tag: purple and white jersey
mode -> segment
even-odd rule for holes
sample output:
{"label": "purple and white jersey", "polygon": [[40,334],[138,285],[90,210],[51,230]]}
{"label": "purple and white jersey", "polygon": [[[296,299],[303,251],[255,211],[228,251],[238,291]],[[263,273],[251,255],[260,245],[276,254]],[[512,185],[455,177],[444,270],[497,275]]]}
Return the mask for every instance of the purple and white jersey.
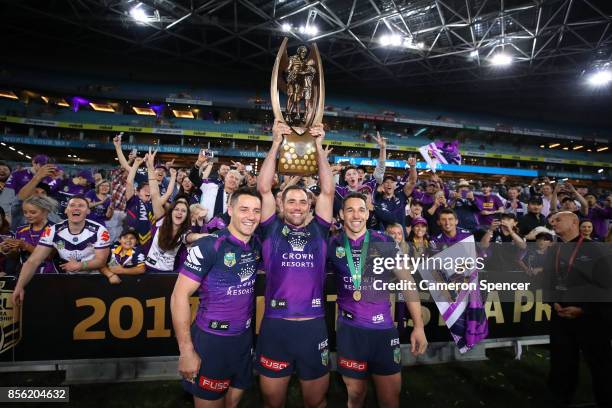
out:
{"label": "purple and white jersey", "polygon": [[[103,202],[95,207],[90,208],[90,213],[87,218],[99,223],[106,226],[107,217],[106,216],[108,209],[112,202],[110,193]],[[99,202],[100,200],[95,191],[96,190],[90,190],[85,194],[85,198],[89,199],[93,203]]]}
{"label": "purple and white jersey", "polygon": [[178,244],[170,250],[165,251],[159,247],[159,230],[165,218],[160,218],[153,226],[151,230],[151,234],[153,237],[150,244],[144,247],[147,252],[145,263],[147,268],[147,272],[158,273],[174,273],[176,269],[175,266],[178,266],[184,257],[181,253],[185,246],[188,233],[181,236]]}
{"label": "purple and white jersey", "polygon": [[324,287],[327,246],[330,224],[317,216],[305,227],[297,228],[286,223],[275,214],[260,224],[264,269],[266,274],[265,309],[265,317],[272,318],[314,318],[324,316]]}
{"label": "purple and white jersey", "polygon": [[196,323],[201,330],[218,335],[238,335],[251,328],[254,308],[254,291],[257,265],[261,257],[261,245],[258,239],[254,236],[247,244],[233,236],[227,228],[200,239],[189,249],[187,257],[179,273],[201,284],[199,291],[200,302],[196,317]]}
{"label": "purple and white jersey", "polygon": [[90,220],[86,220],[83,229],[77,234],[72,234],[69,229],[68,219],[57,224],[46,227],[41,236],[38,245],[55,248],[61,260],[66,261],[73,259],[77,261],[89,261],[94,259],[96,249],[102,249],[111,246],[109,231],[100,224]]}
{"label": "purple and white jersey", "polygon": [[472,235],[473,234],[469,231],[461,229],[457,229],[455,236],[451,237],[443,232],[433,237],[430,241],[430,247],[432,252],[435,253],[443,251],[443,250]]}
{"label": "purple and white jersey", "polygon": [[84,195],[88,189],[83,186],[74,184],[71,179],[67,179],[62,182],[58,183],[53,192],[54,197],[59,203],[58,213],[62,218],[66,219],[65,211],[67,207],[69,201],[73,196],[78,195]]}
{"label": "purple and white jersey", "polygon": [[[34,230],[30,224],[22,226],[16,229],[15,238],[22,240],[28,243],[34,247],[38,245],[41,236],[44,231],[48,226],[52,225],[49,221],[45,226],[39,230]],[[51,260],[45,260],[40,266],[37,273],[56,273],[55,269]],[[21,250],[20,253],[20,260],[22,264],[26,262],[30,255],[30,252],[25,251]]]}
{"label": "purple and white jersey", "polygon": [[[394,327],[391,312],[391,305],[389,299],[389,292],[374,289],[374,280],[385,280],[382,275],[377,275],[372,272],[372,263],[370,258],[363,272],[360,288],[362,295],[361,301],[354,301],[353,294],[355,289],[348,263],[344,241],[345,232],[330,239],[328,255],[328,265],[335,275],[337,292],[337,302],[339,309],[338,318],[344,323],[370,329],[386,329]],[[376,253],[377,257],[395,258],[397,251],[397,247],[391,238],[378,231],[370,230],[369,255]],[[353,260],[355,268],[359,268],[361,250],[365,234],[357,240],[349,240]]]}
{"label": "purple and white jersey", "polygon": [[[111,250],[107,264],[109,266],[121,266],[125,268],[130,268],[145,264],[145,256],[140,250],[138,246],[124,251],[120,243],[116,243]],[[121,255],[122,251],[125,254]]]}

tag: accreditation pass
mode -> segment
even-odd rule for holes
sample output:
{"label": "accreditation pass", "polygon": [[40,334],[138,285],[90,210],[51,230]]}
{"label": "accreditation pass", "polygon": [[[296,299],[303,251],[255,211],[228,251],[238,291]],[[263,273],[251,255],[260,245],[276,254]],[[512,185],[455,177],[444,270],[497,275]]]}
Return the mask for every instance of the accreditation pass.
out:
{"label": "accreditation pass", "polygon": [[0,403],[13,402],[69,402],[69,387],[24,387],[16,386],[14,387],[0,387]]}

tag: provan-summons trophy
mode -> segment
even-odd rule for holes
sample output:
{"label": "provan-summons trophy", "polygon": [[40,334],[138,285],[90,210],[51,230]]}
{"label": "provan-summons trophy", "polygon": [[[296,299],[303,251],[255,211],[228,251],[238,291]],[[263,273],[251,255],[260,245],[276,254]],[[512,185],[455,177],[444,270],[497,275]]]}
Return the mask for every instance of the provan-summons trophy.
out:
{"label": "provan-summons trophy", "polygon": [[[286,136],[281,147],[278,163],[278,173],[288,175],[312,175],[318,172],[314,138],[310,135],[309,130],[312,126],[321,123],[324,111],[325,86],[321,58],[317,47],[314,43],[309,47],[302,45],[297,48],[295,55],[289,57],[287,53],[287,37],[281,45],[276,58],[272,74],[271,87],[271,103],[275,119],[281,120],[291,127],[292,133]],[[287,98],[284,115],[281,108],[280,91],[284,92]]]}

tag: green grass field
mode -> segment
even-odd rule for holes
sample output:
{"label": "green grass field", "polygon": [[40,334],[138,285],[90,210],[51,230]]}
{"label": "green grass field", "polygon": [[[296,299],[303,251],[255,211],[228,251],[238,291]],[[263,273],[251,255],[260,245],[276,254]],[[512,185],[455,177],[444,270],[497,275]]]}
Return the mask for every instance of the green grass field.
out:
{"label": "green grass field", "polygon": [[[487,351],[488,360],[484,361],[441,364],[405,368],[403,375],[403,385],[401,399],[401,407],[453,408],[458,407],[503,407],[516,408],[539,407],[553,407],[546,385],[548,366],[548,349],[543,346],[533,346],[524,349],[522,360],[514,360],[512,349],[492,349]],[[178,381],[110,384],[70,385],[70,404],[22,404],[29,407],[39,406],[88,407],[130,407],[192,407],[191,397],[184,393]],[[49,386],[60,385],[63,379],[61,373],[20,373],[6,376],[2,382],[8,385],[35,386]],[[346,393],[340,376],[332,373],[328,402],[329,407],[346,407]],[[576,406],[584,407],[593,406],[589,374],[583,363],[580,377],[581,381],[575,401]],[[298,380],[292,380],[286,407],[303,407]],[[261,399],[257,386],[246,392],[240,407],[261,407]],[[367,407],[377,407],[373,388],[368,393]]]}

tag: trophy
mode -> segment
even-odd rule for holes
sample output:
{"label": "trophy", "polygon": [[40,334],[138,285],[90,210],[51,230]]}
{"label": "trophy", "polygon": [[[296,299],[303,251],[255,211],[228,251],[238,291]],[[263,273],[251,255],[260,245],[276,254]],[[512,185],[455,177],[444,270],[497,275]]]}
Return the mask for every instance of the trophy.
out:
{"label": "trophy", "polygon": [[[322,122],[324,108],[325,86],[321,58],[317,47],[314,43],[309,47],[302,45],[297,48],[295,55],[289,57],[287,53],[287,45],[288,39],[284,38],[277,55],[272,73],[271,86],[271,102],[275,120],[280,120],[286,123],[292,130],[291,134],[286,135],[280,149],[280,157],[278,161],[278,173],[286,175],[301,175],[305,176],[317,174],[316,148],[314,138],[309,132],[309,128]],[[281,108],[280,91],[283,91],[287,98],[284,115]]]}

